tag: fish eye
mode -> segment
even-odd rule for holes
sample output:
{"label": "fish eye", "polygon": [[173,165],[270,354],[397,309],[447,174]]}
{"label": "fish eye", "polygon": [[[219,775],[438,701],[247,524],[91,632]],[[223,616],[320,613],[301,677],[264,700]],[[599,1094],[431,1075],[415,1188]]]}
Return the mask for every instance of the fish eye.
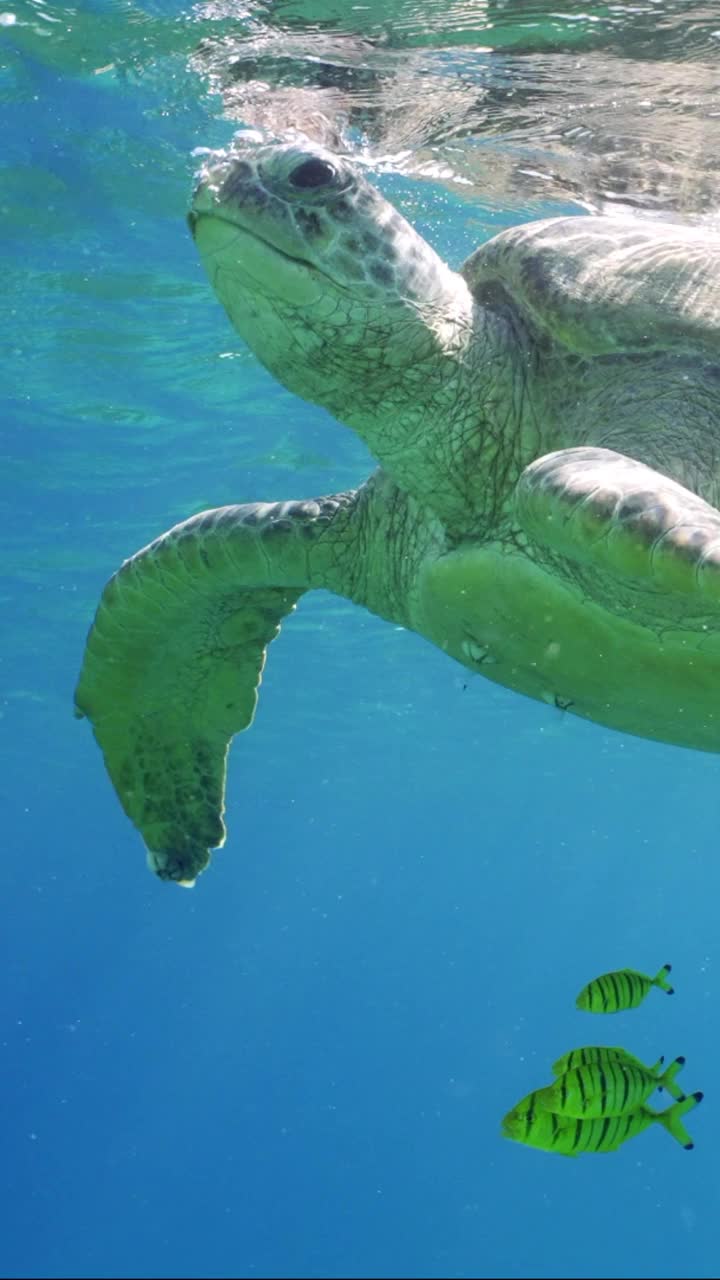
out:
{"label": "fish eye", "polygon": [[302,162],[292,170],[288,178],[292,185],[300,189],[310,189],[328,185],[336,178],[336,171],[332,165],[326,161],[318,158],[311,158]]}

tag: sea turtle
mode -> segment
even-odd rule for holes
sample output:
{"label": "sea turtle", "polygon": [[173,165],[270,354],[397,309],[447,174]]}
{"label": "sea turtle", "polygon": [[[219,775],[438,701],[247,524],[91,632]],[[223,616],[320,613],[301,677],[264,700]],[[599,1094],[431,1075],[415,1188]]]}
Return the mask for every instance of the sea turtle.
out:
{"label": "sea turtle", "polygon": [[190,884],[224,840],[224,788],[228,741],[252,722],[266,647],[305,590],[327,588],[428,639],[466,667],[519,692],[628,733],[709,751],[720,751],[720,235],[706,229],[623,217],[568,216],[512,227],[486,242],[455,273],[346,158],[296,136],[264,142],[246,138],[206,158],[189,223],[208,275],[234,326],[266,367],[290,390],[325,407],[362,437],[381,465],[358,490],[307,500],[230,506],[192,516],[128,559],[106,586],[89,638],[77,694],[78,714],[89,716],[122,805],[145,839],[151,866],[160,877]]}

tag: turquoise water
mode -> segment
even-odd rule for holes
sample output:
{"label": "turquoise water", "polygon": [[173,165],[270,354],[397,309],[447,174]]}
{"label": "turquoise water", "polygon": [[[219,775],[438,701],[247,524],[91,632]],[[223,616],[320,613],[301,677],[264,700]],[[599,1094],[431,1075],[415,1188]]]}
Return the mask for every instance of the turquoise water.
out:
{"label": "turquoise water", "polygon": [[[223,145],[239,120],[292,110],[331,110],[375,180],[454,266],[492,231],[527,217],[628,203],[641,214],[714,219],[719,15],[711,4],[567,5],[552,17],[535,4],[372,5],[356,31],[343,4],[289,3],[183,9],[178,3],[49,6],[38,1],[10,8],[2,38],[4,361],[2,432],[2,899],[2,1189],[0,1274],[23,1276],[289,1276],[712,1277],[718,1270],[717,1092],[718,759],[616,735],[470,677],[422,640],[328,595],[306,595],[269,654],[255,726],[235,743],[230,760],[227,845],[191,894],[160,883],[145,868],[141,842],[119,808],[87,724],[72,720],[72,695],[87,629],[103,584],[122,559],[173,523],[211,505],[323,494],[359,484],[373,464],[354,435],[276,385],[234,335],[209,288],[184,223],[198,147]],[[685,1087],[707,1092],[689,1123],[697,1149],[684,1152],[657,1126],[612,1156],[565,1160],[504,1141],[498,1122],[519,1097],[546,1080],[558,1054],[598,1036],[649,1060],[686,1054]],[[574,1010],[575,992],[592,975],[625,964],[652,971],[671,960],[677,995],[652,992],[643,1007],[601,1026]]]}

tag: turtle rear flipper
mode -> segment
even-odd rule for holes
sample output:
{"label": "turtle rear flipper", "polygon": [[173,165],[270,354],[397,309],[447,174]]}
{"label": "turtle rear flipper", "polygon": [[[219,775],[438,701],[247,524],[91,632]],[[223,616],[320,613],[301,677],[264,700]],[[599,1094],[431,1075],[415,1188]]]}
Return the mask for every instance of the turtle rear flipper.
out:
{"label": "turtle rear flipper", "polygon": [[581,566],[603,569],[618,577],[661,592],[700,597],[712,612],[720,608],[720,512],[685,487],[637,460],[604,448],[577,447],[546,454],[523,470],[516,489],[515,508],[519,523],[538,548]]}

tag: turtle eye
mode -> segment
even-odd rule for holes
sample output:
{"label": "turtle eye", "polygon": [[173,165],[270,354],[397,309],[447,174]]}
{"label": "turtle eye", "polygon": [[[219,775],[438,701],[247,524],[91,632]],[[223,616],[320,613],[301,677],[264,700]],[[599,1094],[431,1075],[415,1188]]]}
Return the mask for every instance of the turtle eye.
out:
{"label": "turtle eye", "polygon": [[293,186],[302,189],[316,188],[330,184],[336,176],[336,172],[333,166],[324,160],[317,158],[311,158],[300,163],[289,175],[289,180]]}

